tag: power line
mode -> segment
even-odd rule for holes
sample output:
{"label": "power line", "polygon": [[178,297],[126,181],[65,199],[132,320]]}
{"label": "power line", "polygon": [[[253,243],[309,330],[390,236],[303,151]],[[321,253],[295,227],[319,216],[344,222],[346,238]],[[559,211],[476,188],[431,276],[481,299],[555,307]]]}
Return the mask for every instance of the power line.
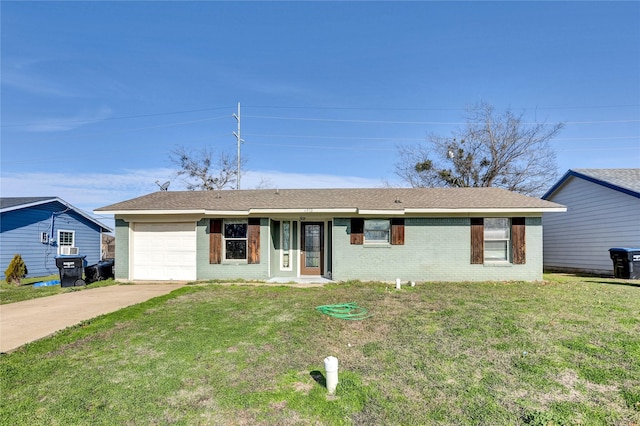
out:
{"label": "power line", "polygon": [[[89,123],[107,121],[128,119],[154,117],[170,115],[185,114],[189,113],[211,111],[216,110],[227,109],[230,107],[216,107],[210,108],[178,111],[158,113],[124,116],[109,117],[105,118],[95,119],[71,120],[62,120],[54,121],[53,124],[85,124]],[[28,122],[26,123],[22,123],[2,124],[0,127],[23,127],[37,125],[41,122]],[[230,116],[226,115],[225,118]]]}
{"label": "power line", "polygon": [[[425,121],[406,121],[384,120],[370,120],[348,119],[322,118],[296,117],[270,116],[259,116],[245,115],[245,117],[260,119],[282,120],[303,121],[329,122],[352,123],[379,124],[419,125],[464,125],[468,122]],[[610,120],[588,121],[569,121],[563,123],[565,124],[609,124],[632,123],[640,122],[640,119],[633,119],[629,120]],[[530,125],[541,124],[537,122],[523,122],[524,125]]]}
{"label": "power line", "polygon": [[[298,106],[294,105],[290,106],[282,105],[245,105],[245,108],[266,109],[272,109],[315,110],[358,111],[466,111],[467,107],[360,107],[338,106]],[[62,120],[54,121],[53,124],[77,124],[130,119],[154,117],[220,110],[232,108],[230,106],[218,106],[205,108],[152,113],[120,116],[97,119],[67,120]],[[551,110],[574,109],[599,109],[622,108],[639,108],[640,104],[621,104],[619,105],[586,105],[513,107],[508,108],[514,110]],[[21,127],[37,125],[40,122],[26,122],[20,123],[1,124],[0,127]],[[457,122],[415,122],[415,124],[465,124]],[[297,118],[255,116],[254,118],[297,119]],[[403,122],[395,122],[391,121],[390,124],[411,124],[412,122],[407,123]],[[360,122],[370,122],[367,119]],[[387,123],[383,121],[381,123]]]}
{"label": "power line", "polygon": [[[382,111],[464,111],[468,109],[467,107],[356,107],[334,106],[298,106],[254,105],[245,105],[245,108],[268,109],[283,109],[316,110],[359,110]],[[597,109],[620,108],[639,108],[640,104],[621,104],[619,105],[602,105],[550,106],[509,107],[513,110],[546,110],[550,109],[554,110],[561,109]]]}

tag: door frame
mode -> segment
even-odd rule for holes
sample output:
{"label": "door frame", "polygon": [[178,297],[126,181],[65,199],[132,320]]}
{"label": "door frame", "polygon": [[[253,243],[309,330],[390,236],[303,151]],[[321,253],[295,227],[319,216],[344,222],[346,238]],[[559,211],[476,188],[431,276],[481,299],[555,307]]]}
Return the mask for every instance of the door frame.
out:
{"label": "door frame", "polygon": [[[300,236],[300,275],[322,276],[324,275],[325,255],[325,238],[324,234],[325,230],[325,222],[321,221],[301,221],[299,230]],[[306,256],[305,249],[305,225],[320,225],[320,258],[319,256],[320,263],[318,268],[307,268],[305,265]]]}

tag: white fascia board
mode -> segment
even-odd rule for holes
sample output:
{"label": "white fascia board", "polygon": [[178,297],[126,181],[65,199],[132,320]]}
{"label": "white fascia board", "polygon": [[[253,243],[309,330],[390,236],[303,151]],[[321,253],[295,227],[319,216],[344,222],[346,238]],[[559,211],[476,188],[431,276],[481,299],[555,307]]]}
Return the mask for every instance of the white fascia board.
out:
{"label": "white fascia board", "polygon": [[204,213],[208,216],[226,216],[224,217],[233,216],[248,216],[250,212],[245,210],[241,211],[234,211],[212,210],[205,210],[206,211]]}
{"label": "white fascia board", "polygon": [[281,209],[271,209],[268,208],[264,209],[250,209],[249,214],[300,214],[321,213],[325,214],[330,213],[353,213],[357,212],[357,208],[338,208],[334,209],[330,208],[311,208]]}
{"label": "white fascia board", "polygon": [[147,222],[160,223],[164,222],[168,223],[183,222],[197,222],[204,216],[202,213],[192,214],[183,214],[164,215],[155,214],[151,215],[137,214],[130,214],[118,215],[115,217],[129,223],[136,222]]}
{"label": "white fascia board", "polygon": [[98,211],[93,213],[100,214],[129,215],[168,215],[183,214],[181,215],[197,214],[201,215],[205,214],[205,210],[199,210],[126,210]]}
{"label": "white fascia board", "polygon": [[525,213],[535,213],[558,212],[567,212],[567,207],[548,207],[546,208],[491,208],[469,209],[429,209],[411,208],[405,209],[405,214],[420,214],[445,213],[468,214],[480,214],[485,213],[502,214]]}
{"label": "white fascia board", "polygon": [[372,209],[368,210],[362,209],[357,211],[361,215],[377,215],[392,216],[403,215],[408,211],[404,209],[398,210],[376,210]]}

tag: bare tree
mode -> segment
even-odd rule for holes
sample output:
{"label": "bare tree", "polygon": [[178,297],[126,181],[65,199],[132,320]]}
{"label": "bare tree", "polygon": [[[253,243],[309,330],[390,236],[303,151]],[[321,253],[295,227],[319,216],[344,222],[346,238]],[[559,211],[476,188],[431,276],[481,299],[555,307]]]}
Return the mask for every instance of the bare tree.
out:
{"label": "bare tree", "polygon": [[396,166],[396,174],[412,187],[499,187],[528,195],[539,195],[557,176],[557,167],[555,161],[555,153],[548,142],[564,127],[563,123],[550,125],[545,122],[526,123],[523,113],[517,114],[508,109],[503,113],[497,113],[491,104],[481,102],[469,108],[465,127],[457,130],[449,137],[434,135],[429,136],[427,145],[407,146],[399,146],[399,160]]}
{"label": "bare tree", "polygon": [[277,187],[276,186],[273,181],[268,177],[263,177],[265,176],[261,177],[259,183],[256,185],[254,189],[274,189]]}
{"label": "bare tree", "polygon": [[178,177],[183,176],[188,190],[219,190],[233,186],[237,178],[237,161],[236,157],[223,152],[215,156],[214,151],[209,148],[202,148],[198,150],[190,150],[182,146],[177,146],[170,154],[170,161],[180,168],[176,173]]}

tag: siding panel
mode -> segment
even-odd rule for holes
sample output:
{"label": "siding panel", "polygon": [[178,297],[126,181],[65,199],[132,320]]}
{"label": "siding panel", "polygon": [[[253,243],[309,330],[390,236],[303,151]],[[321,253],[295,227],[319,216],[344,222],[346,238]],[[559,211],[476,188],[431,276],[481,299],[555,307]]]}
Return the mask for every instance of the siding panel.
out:
{"label": "siding panel", "polygon": [[567,213],[544,213],[544,266],[549,269],[576,270],[606,274],[612,274],[613,270],[608,249],[614,247],[640,247],[640,199],[576,177],[572,177],[548,200],[567,205]]}
{"label": "siding panel", "polygon": [[95,264],[100,260],[101,246],[101,231],[97,225],[58,202],[53,202],[2,213],[0,220],[0,265],[5,269],[15,254],[20,254],[28,269],[28,277],[39,277],[58,274],[58,269],[55,264],[55,257],[58,251],[56,245],[40,243],[40,234],[44,232],[48,234],[49,238],[56,239],[58,230],[64,230],[75,231],[75,245],[79,250],[79,254],[85,256],[86,264]]}

